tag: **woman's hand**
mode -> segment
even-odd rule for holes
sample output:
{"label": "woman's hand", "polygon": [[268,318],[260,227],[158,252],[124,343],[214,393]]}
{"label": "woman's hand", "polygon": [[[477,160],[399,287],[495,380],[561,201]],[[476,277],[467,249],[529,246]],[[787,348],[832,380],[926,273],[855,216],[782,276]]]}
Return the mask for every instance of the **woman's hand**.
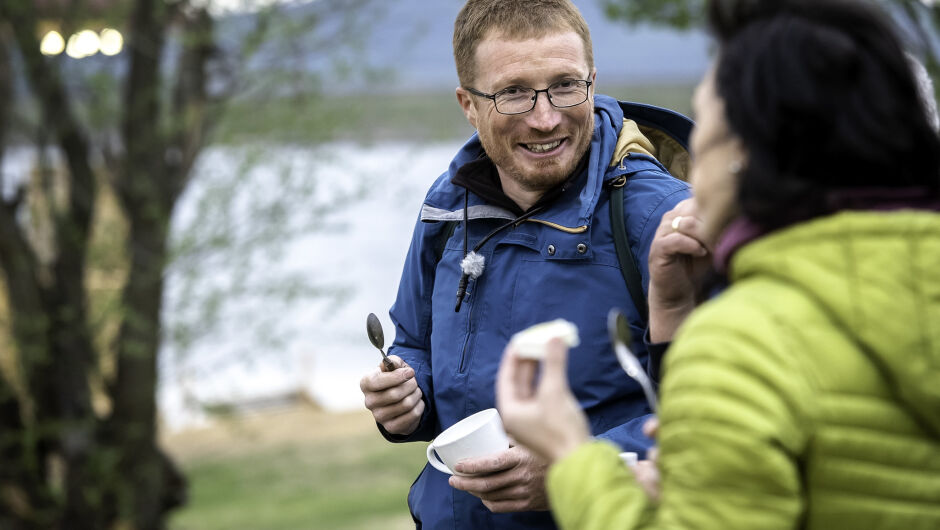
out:
{"label": "woman's hand", "polygon": [[695,307],[695,297],[698,285],[711,263],[711,253],[706,245],[703,229],[694,199],[686,199],[664,214],[651,244],[648,264],[650,277],[648,294],[650,339],[655,343],[671,341],[676,330]]}
{"label": "woman's hand", "polygon": [[[660,497],[660,477],[658,467],[658,447],[653,447],[647,451],[647,459],[638,462],[632,469],[637,481],[646,493],[648,497],[654,501],[658,501]],[[650,419],[644,424],[643,429],[644,434],[650,438],[655,438],[658,433],[659,423],[656,417]]]}
{"label": "woman's hand", "polygon": [[496,383],[496,401],[506,431],[518,442],[550,464],[562,458],[591,438],[587,419],[569,387],[567,377],[567,348],[560,339],[553,339],[548,345],[539,380],[536,384],[539,361],[519,358],[509,346],[504,353]]}

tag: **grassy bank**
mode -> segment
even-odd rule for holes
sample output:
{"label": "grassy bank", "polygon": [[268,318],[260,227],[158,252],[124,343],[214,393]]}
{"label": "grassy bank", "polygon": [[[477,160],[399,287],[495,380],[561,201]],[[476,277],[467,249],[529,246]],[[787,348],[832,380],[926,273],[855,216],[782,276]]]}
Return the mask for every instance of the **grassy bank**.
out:
{"label": "grassy bank", "polygon": [[[327,141],[358,141],[366,143],[389,141],[424,142],[448,140],[467,137],[473,132],[457,104],[452,90],[438,90],[434,92],[384,95],[368,94],[356,94],[313,97],[275,99],[259,102],[234,102],[220,125],[220,140],[227,143],[263,140],[267,142],[316,143]],[[692,89],[691,84],[665,84],[661,85],[600,86],[600,92],[620,99],[659,105],[689,114]]]}
{"label": "grassy bank", "polygon": [[368,413],[328,414],[299,410],[226,422],[211,428],[165,437],[164,444],[188,475],[190,491],[189,504],[170,520],[170,530],[232,530],[327,529],[332,530],[405,529],[414,527],[406,505],[407,491],[424,462],[424,444],[390,444],[379,436]]}

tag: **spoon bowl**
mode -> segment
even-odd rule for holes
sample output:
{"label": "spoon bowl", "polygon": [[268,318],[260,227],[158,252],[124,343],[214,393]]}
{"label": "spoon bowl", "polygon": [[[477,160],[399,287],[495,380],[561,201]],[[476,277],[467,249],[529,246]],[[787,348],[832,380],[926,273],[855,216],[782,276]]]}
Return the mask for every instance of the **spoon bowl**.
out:
{"label": "spoon bowl", "polygon": [[374,313],[369,313],[367,317],[366,330],[370,341],[381,353],[383,357],[383,370],[387,372],[395,370],[395,366],[383,350],[384,346],[384,332],[380,321]]}
{"label": "spoon bowl", "polygon": [[656,413],[658,408],[658,404],[653,385],[638,359],[630,350],[628,345],[631,341],[631,334],[628,320],[619,309],[613,308],[608,314],[607,324],[610,340],[619,363],[627,375],[639,383],[643,390],[651,410]]}

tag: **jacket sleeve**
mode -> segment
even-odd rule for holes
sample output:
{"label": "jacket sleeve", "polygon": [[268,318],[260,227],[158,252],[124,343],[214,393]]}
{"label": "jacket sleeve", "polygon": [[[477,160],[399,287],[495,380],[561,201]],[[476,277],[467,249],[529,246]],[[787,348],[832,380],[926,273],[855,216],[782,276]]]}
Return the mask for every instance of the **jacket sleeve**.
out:
{"label": "jacket sleeve", "polygon": [[644,293],[648,292],[649,274],[648,262],[650,247],[663,215],[683,200],[692,196],[688,183],[676,179],[650,162],[641,160],[634,161],[641,169],[628,178],[624,192],[625,202],[624,207],[626,227],[631,250],[641,275]]}
{"label": "jacket sleeve", "polygon": [[553,466],[548,475],[548,491],[555,516],[563,528],[594,529],[624,528],[719,529],[791,529],[799,526],[804,506],[799,456],[804,450],[808,423],[800,411],[807,410],[805,402],[812,394],[782,347],[786,340],[767,331],[770,325],[759,331],[723,328],[718,320],[696,319],[680,333],[667,359],[661,407],[660,461],[662,496],[658,507],[651,504],[610,448],[589,443]]}
{"label": "jacket sleeve", "polygon": [[429,441],[437,435],[440,429],[437,424],[434,406],[430,344],[431,326],[431,300],[438,257],[435,250],[446,224],[441,222],[426,223],[418,219],[406,258],[396,299],[390,311],[390,317],[395,327],[395,339],[389,350],[389,354],[397,355],[414,369],[416,381],[423,394],[425,409],[417,429],[408,436],[390,434],[378,425],[379,430],[386,439],[393,442]]}

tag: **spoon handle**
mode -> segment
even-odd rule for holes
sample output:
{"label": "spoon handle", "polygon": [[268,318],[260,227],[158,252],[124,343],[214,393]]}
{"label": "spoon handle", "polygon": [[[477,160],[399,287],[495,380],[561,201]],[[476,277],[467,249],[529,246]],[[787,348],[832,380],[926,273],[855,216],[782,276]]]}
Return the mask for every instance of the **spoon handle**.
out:
{"label": "spoon handle", "polygon": [[387,356],[381,349],[383,357],[383,372],[390,372],[396,369],[394,364]]}

